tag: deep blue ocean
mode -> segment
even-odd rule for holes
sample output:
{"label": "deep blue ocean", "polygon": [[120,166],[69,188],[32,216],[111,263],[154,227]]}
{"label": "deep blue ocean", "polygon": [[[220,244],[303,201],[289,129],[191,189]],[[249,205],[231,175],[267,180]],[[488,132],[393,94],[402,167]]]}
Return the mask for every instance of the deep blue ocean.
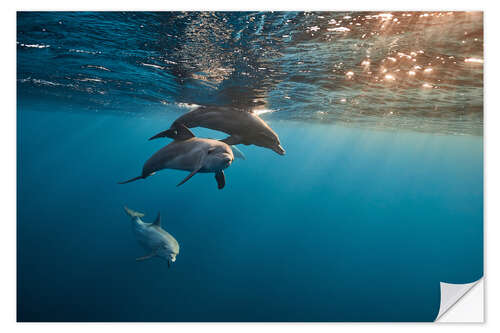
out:
{"label": "deep blue ocean", "polygon": [[[99,13],[19,12],[17,20],[17,321],[433,321],[439,311],[440,295],[439,282],[468,283],[483,277],[483,21],[481,13],[262,12],[174,13],[103,12]],[[171,139],[146,140],[198,105],[233,107],[257,112],[279,136],[286,153],[284,157],[262,147],[238,145],[247,160],[236,160],[226,171],[226,188],[218,190],[212,174],[199,174],[180,187],[175,187],[188,173],[166,169],[147,179],[124,185],[116,183],[138,175],[144,162]],[[134,238],[124,205],[147,215],[143,219],[150,223],[161,211],[163,226],[180,243],[180,253],[170,269],[160,257],[136,263],[135,258],[147,255]],[[196,136],[223,139],[227,134],[195,127]]]}

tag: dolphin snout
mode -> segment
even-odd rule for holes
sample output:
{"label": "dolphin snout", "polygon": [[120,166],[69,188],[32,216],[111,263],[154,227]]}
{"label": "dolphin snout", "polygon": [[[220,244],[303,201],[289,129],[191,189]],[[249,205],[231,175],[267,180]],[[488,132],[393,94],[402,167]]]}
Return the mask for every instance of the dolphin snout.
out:
{"label": "dolphin snout", "polygon": [[280,155],[285,155],[286,151],[284,149],[281,145],[276,145],[278,146],[273,147],[273,150]]}

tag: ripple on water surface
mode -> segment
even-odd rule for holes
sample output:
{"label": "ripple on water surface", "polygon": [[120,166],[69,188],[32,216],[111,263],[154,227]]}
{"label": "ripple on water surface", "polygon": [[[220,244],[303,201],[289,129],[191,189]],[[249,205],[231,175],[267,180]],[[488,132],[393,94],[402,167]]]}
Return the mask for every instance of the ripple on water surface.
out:
{"label": "ripple on water surface", "polygon": [[483,117],[483,16],[481,12],[191,12],[124,12],[19,12],[17,36],[18,62],[18,88],[20,101],[53,98],[64,103],[73,103],[102,110],[148,112],[150,106],[179,103],[205,105],[230,105],[244,109],[255,108],[275,111],[264,115],[269,118],[341,123],[357,126],[400,128],[445,133],[482,135]]}

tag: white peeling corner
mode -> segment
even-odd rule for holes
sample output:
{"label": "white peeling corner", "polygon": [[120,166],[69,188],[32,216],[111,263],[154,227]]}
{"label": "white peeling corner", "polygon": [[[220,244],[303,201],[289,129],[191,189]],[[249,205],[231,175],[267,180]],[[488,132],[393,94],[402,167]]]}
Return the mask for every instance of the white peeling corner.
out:
{"label": "white peeling corner", "polygon": [[439,312],[435,320],[437,322],[471,322],[480,323],[484,321],[484,285],[483,278],[482,278],[474,282],[466,284],[453,284],[442,282],[440,282],[441,298]]}

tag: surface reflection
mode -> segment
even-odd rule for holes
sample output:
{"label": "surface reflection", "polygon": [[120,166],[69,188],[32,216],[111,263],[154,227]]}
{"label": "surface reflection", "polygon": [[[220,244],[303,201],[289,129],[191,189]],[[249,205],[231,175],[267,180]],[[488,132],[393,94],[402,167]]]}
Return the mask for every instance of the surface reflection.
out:
{"label": "surface reflection", "polygon": [[68,103],[76,103],[119,110],[135,105],[135,113],[147,109],[147,105],[180,103],[227,106],[248,110],[257,108],[275,111],[266,116],[275,118],[332,122],[379,127],[393,127],[461,134],[482,134],[483,84],[483,17],[481,12],[245,12],[70,13],[18,13],[18,84],[20,96],[67,99]]}

